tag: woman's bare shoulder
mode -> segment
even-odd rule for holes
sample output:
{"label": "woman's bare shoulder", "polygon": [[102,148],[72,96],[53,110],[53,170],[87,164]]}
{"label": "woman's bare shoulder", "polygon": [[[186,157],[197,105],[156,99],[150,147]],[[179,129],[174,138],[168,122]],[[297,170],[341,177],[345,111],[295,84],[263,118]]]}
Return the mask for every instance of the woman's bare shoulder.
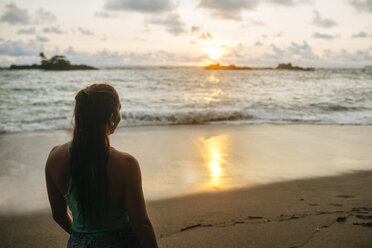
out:
{"label": "woman's bare shoulder", "polygon": [[67,143],[62,144],[58,145],[57,145],[52,148],[49,154],[46,164],[46,169],[49,169],[57,167],[59,165],[64,164],[67,160],[68,162],[68,148]]}
{"label": "woman's bare shoulder", "polygon": [[130,170],[137,169],[139,166],[137,159],[132,155],[128,153],[117,150],[115,148],[111,147],[110,159],[111,159],[113,164],[117,165],[120,169],[126,170]]}

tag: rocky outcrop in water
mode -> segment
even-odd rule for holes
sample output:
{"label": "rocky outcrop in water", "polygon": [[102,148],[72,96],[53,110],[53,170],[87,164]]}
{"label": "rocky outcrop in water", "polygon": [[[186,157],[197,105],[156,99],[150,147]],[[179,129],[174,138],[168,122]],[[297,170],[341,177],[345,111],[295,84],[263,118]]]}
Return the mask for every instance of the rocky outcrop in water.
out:
{"label": "rocky outcrop in water", "polygon": [[85,65],[82,64],[78,65],[71,64],[69,60],[67,60],[65,56],[61,55],[56,55],[50,58],[45,57],[43,53],[41,51],[40,55],[41,59],[41,64],[23,65],[16,65],[12,64],[9,68],[11,70],[20,70],[31,69],[52,70],[97,70],[97,68],[91,66]]}
{"label": "rocky outcrop in water", "polygon": [[251,67],[231,65],[229,65],[225,66],[218,63],[216,64],[211,64],[207,66],[203,67],[207,70],[288,70],[307,71],[314,71],[315,69],[311,67],[307,68],[305,68],[297,66],[292,66],[291,62],[287,64],[283,63],[279,64],[276,68],[268,67]]}
{"label": "rocky outcrop in water", "polygon": [[314,71],[315,69],[313,67],[305,68],[297,66],[292,66],[292,64],[291,63],[285,64],[286,63],[282,63],[280,64],[274,69],[279,70],[295,70],[310,71]]}

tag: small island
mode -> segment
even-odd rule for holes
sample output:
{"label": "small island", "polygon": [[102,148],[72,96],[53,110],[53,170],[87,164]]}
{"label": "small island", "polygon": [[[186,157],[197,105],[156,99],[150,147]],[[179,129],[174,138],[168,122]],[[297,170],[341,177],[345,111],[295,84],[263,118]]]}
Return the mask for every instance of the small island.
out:
{"label": "small island", "polygon": [[78,65],[71,64],[69,60],[67,60],[65,56],[61,55],[56,55],[50,58],[45,57],[44,53],[42,51],[39,55],[41,58],[41,64],[23,65],[16,65],[12,64],[9,68],[11,70],[26,70],[30,69],[49,70],[99,70],[96,68],[91,66],[85,65],[82,64]]}
{"label": "small island", "polygon": [[292,70],[309,71],[313,71],[316,69],[312,67],[305,68],[297,66],[292,66],[292,64],[291,63],[285,64],[286,63],[282,63],[280,64],[274,69],[279,70]]}
{"label": "small island", "polygon": [[276,68],[268,67],[255,67],[237,66],[232,64],[227,66],[221,65],[218,63],[216,64],[211,64],[207,66],[203,67],[207,70],[286,70],[309,71],[313,71],[316,69],[312,67],[306,68],[305,68],[297,66],[292,66],[292,64],[291,63],[285,64],[286,63],[279,64]]}
{"label": "small island", "polygon": [[204,67],[205,69],[210,70],[251,70],[254,68],[248,67],[242,67],[236,66],[232,64],[232,65],[225,66],[221,65],[218,63],[216,64],[211,64],[207,66]]}

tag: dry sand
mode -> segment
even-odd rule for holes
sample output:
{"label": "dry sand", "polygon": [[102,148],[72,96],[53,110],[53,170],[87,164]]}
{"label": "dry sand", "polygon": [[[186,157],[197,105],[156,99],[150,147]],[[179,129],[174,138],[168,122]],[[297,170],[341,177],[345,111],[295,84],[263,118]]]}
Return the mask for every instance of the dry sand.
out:
{"label": "dry sand", "polygon": [[[354,247],[364,248],[372,247],[372,172],[361,172],[341,176],[299,180],[248,188],[227,192],[199,194],[165,200],[147,202],[148,210],[155,229],[160,247],[345,247],[349,248]],[[0,217],[0,247],[65,247],[68,237],[53,221],[49,211],[43,211],[25,215],[8,215]]]}
{"label": "dry sand", "polygon": [[[188,162],[197,163],[198,159],[191,147],[174,148],[177,142],[193,142],[193,137],[203,135],[210,137],[223,134],[230,135],[231,145],[234,149],[228,153],[233,157],[239,157],[238,151],[250,151],[238,160],[231,160],[234,164],[246,162],[253,166],[257,165],[266,166],[266,174],[275,169],[274,164],[277,163],[283,166],[283,174],[291,172],[286,170],[285,164],[300,164],[304,167],[313,165],[320,174],[336,174],[332,176],[290,180],[283,176],[284,181],[271,183],[257,183],[252,186],[228,191],[190,194],[161,200],[147,201],[149,214],[154,226],[160,247],[372,247],[372,170],[371,140],[372,126],[289,126],[266,125],[248,126],[219,125],[219,126],[167,127],[133,128],[120,130],[112,142],[131,147],[145,168],[151,156],[141,155],[141,151],[146,154],[153,149],[157,150],[152,155],[159,164],[168,160],[167,150],[175,151],[168,154],[171,159],[177,159],[175,153],[184,153],[196,159]],[[70,135],[63,131],[54,131],[0,135],[0,143],[1,147],[0,186],[12,186],[12,188],[0,188],[0,247],[66,247],[68,236],[53,221],[49,210],[45,208],[43,183],[32,184],[31,182],[44,180],[40,173],[35,171],[42,170],[47,154],[54,144],[63,143]],[[14,189],[24,182],[30,185],[30,192],[25,188],[21,190]],[[142,143],[130,145],[136,137],[141,137]],[[35,201],[21,201],[34,194]],[[235,167],[229,167],[227,162],[225,170],[240,169]],[[154,141],[164,146],[154,146]],[[125,136],[124,142],[120,140],[121,135]],[[295,178],[302,174],[293,174]],[[336,170],[338,164],[342,169]],[[21,177],[13,176],[21,173]],[[353,172],[350,168],[358,170]]]}

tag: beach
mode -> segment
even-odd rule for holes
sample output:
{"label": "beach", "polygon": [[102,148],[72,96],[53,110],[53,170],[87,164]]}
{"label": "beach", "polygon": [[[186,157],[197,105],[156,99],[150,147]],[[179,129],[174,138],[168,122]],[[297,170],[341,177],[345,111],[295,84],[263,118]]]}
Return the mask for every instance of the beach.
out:
{"label": "beach", "polygon": [[[125,178],[125,193],[133,185],[133,192],[141,188],[158,243],[161,248],[205,247],[222,248],[372,248],[372,24],[372,0],[322,1],[301,0],[237,1],[116,0],[67,2],[61,1],[10,1],[0,4],[0,165],[0,247],[66,247],[69,237],[53,220],[45,182],[45,164],[52,149],[65,144],[64,149],[57,149],[73,156],[74,181],[78,186],[78,212],[85,212],[84,201],[96,205],[88,193],[98,194],[107,187],[112,204],[108,204],[108,209],[116,209],[122,188],[118,178]],[[115,162],[122,156],[109,154],[110,168],[108,183],[103,177],[102,160],[113,148],[134,156],[140,165],[142,186],[136,181],[137,169],[116,167]],[[64,168],[54,168],[48,161],[48,174],[59,190],[75,187],[66,185],[69,177],[59,175]],[[154,232],[142,230],[136,235],[146,237],[153,244]],[[103,134],[109,134],[110,148],[102,148]],[[137,211],[139,217],[130,210],[133,220],[145,220],[143,211]],[[69,150],[65,149],[74,132],[77,136]],[[115,223],[114,217],[109,216],[103,222]],[[53,153],[49,162],[61,158]],[[123,166],[133,164],[130,158]],[[89,190],[89,181],[98,183],[92,186]],[[129,175],[116,175],[124,170]],[[110,237],[101,243],[109,243]]]}
{"label": "beach", "polygon": [[[372,247],[371,217],[372,213],[372,167],[370,151],[372,146],[372,126],[314,125],[266,125],[208,125],[129,127],[120,128],[111,138],[111,146],[133,154],[141,164],[144,188],[149,214],[155,229],[160,247]],[[0,135],[2,165],[0,179],[1,200],[0,205],[0,243],[6,247],[65,247],[68,237],[53,221],[48,205],[44,181],[44,166],[48,153],[54,145],[65,143],[72,136],[68,130],[13,133]]]}

